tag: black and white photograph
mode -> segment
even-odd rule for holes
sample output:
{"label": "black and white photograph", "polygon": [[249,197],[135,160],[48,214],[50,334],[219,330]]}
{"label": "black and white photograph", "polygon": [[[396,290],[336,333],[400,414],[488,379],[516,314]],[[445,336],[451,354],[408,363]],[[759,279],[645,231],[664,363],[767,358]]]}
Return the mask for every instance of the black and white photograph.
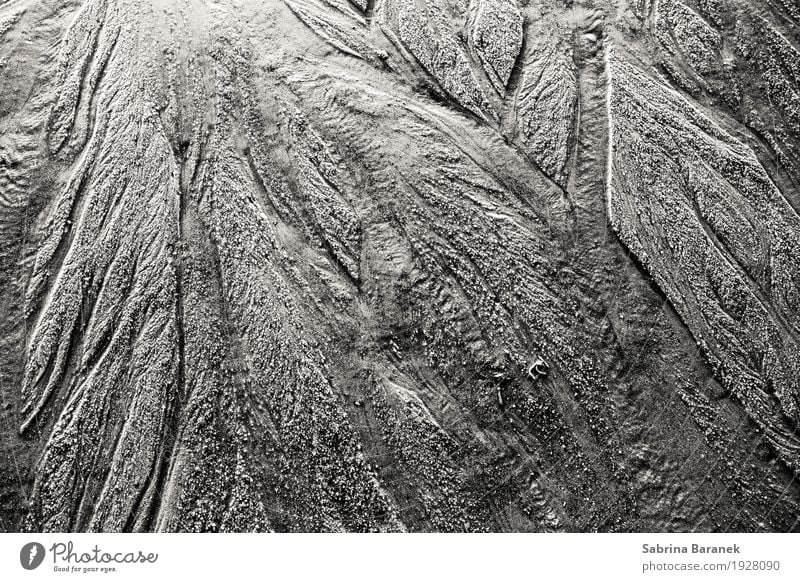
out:
{"label": "black and white photograph", "polygon": [[[295,570],[281,573],[261,564],[251,579],[290,580],[328,551],[351,570],[343,580],[372,580],[417,567],[411,547],[462,562],[464,581],[495,564],[517,580],[558,579],[530,564],[539,559],[596,572],[596,580],[798,579],[791,534],[800,527],[800,0],[0,0],[0,545],[0,579],[127,579],[164,576],[184,544],[193,544],[199,573],[236,561],[237,543],[278,561],[294,554]],[[618,571],[586,563],[572,546],[622,555]]]}

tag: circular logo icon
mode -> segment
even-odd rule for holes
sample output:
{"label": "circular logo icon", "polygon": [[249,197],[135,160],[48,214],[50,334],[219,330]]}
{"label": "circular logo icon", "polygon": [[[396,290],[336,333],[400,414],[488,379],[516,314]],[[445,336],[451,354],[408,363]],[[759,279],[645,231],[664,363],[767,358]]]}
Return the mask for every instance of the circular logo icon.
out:
{"label": "circular logo icon", "polygon": [[32,570],[40,566],[44,559],[45,555],[45,549],[43,545],[37,542],[30,542],[23,546],[20,552],[20,562],[23,568],[27,570]]}

